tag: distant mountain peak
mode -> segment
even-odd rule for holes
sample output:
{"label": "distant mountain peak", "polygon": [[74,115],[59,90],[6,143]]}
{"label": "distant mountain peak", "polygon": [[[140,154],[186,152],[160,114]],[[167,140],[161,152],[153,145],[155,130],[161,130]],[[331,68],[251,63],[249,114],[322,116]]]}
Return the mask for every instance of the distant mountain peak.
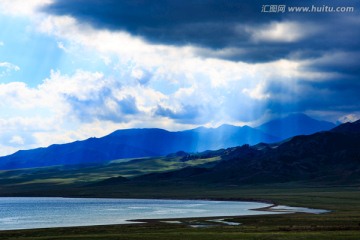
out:
{"label": "distant mountain peak", "polygon": [[280,121],[291,120],[300,121],[298,120],[305,121],[313,121],[324,122],[328,122],[326,121],[318,120],[311,117],[303,113],[292,113],[282,117],[276,118],[269,121],[269,122],[274,121]]}
{"label": "distant mountain peak", "polygon": [[292,113],[288,115],[283,118],[298,118],[309,119],[313,119],[307,115],[303,113]]}
{"label": "distant mountain peak", "polygon": [[217,129],[227,129],[231,130],[240,128],[240,127],[228,124],[224,124],[220,125]]}
{"label": "distant mountain peak", "polygon": [[273,119],[257,127],[260,130],[272,135],[277,136],[283,139],[289,138],[298,135],[307,135],[312,134],[316,132],[329,130],[337,126],[330,122],[317,120],[310,117],[302,113],[294,113],[282,118]]}

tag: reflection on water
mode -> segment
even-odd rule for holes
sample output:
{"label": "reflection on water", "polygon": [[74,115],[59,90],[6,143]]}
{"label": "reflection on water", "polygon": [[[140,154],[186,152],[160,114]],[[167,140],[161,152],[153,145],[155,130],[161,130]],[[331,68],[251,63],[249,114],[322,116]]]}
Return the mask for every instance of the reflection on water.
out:
{"label": "reflection on water", "polygon": [[299,212],[305,213],[320,214],[329,212],[328,210],[316,209],[309,208],[297,207],[292,207],[280,205],[278,205],[270,208],[271,211],[278,212],[292,213]]}

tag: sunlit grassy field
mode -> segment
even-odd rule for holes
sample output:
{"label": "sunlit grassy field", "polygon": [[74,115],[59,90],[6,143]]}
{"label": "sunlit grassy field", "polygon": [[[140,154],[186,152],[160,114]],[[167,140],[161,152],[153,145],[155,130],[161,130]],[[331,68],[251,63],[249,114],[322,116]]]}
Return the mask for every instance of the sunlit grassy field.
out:
{"label": "sunlit grassy field", "polygon": [[144,174],[176,170],[186,167],[193,166],[197,166],[208,167],[220,160],[220,157],[203,158],[186,161],[181,161],[181,157],[157,157],[155,158],[123,159],[115,160],[103,165],[87,166],[57,166],[38,168],[13,170],[5,171],[0,171],[0,185],[4,187],[8,186],[12,187],[22,185],[26,186],[39,183],[43,184],[47,183],[61,185],[90,183],[113,177],[121,176],[126,177],[132,177]]}

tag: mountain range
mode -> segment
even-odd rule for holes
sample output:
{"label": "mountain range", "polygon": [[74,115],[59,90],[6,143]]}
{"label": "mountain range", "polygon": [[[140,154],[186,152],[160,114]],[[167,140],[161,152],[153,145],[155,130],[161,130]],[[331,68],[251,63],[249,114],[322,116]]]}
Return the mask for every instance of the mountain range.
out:
{"label": "mountain range", "polygon": [[[166,196],[175,196],[179,188],[183,190],[188,198],[191,191],[196,193],[204,188],[216,191],[220,189],[236,190],[238,186],[250,189],[258,186],[262,187],[275,186],[290,188],[298,186],[309,187],[325,186],[336,187],[358,187],[360,183],[360,120],[355,122],[342,124],[328,131],[322,131],[308,135],[300,135],[275,143],[260,143],[253,145],[245,144],[241,146],[220,149],[213,151],[208,150],[203,152],[187,152],[181,151],[160,157],[151,157],[105,162],[94,165],[68,165],[32,168],[0,171],[0,196],[33,196],[114,197],[157,197],[159,191]],[[170,190],[171,194],[167,195]]]}
{"label": "mountain range", "polygon": [[40,148],[29,150],[22,150],[8,156],[0,157],[0,170],[39,167],[59,165],[80,165],[99,164],[118,159],[161,156],[180,151],[189,152],[199,152],[207,150],[213,150],[238,146],[245,144],[253,145],[259,143],[273,143],[281,141],[289,137],[302,134],[309,134],[320,131],[328,130],[336,126],[329,122],[315,120],[303,114],[295,114],[284,118],[273,120],[255,128],[247,126],[240,127],[229,125],[223,125],[217,128],[209,128],[201,127],[184,131],[172,132],[161,129],[152,128],[148,129],[131,129],[119,130],[101,138],[91,138],[81,141],[64,144],[57,144],[44,148]]}
{"label": "mountain range", "polygon": [[[153,173],[140,176],[133,179],[136,182],[179,182],[215,184],[251,184],[301,182],[322,183],[338,185],[345,184],[360,184],[360,120],[355,122],[343,124],[329,131],[324,131],[309,135],[303,135],[294,137],[282,143],[274,144],[266,144],[262,143],[253,146],[245,145],[220,151],[214,152],[212,157],[219,156],[222,160],[210,168],[189,167],[174,171],[159,173]],[[189,159],[189,156],[184,156],[184,159]],[[209,156],[209,151],[204,155]]]}

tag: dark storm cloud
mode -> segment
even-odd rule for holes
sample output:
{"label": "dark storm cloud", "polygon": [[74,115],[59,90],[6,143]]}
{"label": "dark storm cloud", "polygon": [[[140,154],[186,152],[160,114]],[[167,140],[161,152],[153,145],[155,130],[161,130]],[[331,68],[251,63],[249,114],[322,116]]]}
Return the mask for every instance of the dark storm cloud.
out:
{"label": "dark storm cloud", "polygon": [[[70,15],[76,18],[90,23],[99,28],[104,28],[124,30],[136,35],[141,36],[151,41],[169,44],[196,44],[214,47],[222,47],[234,44],[241,38],[246,38],[246,35],[235,35],[233,26],[242,22],[266,19],[266,15],[258,15],[260,4],[245,4],[238,1],[224,1],[212,0],[204,1],[194,0],[190,1],[168,0],[147,1],[143,0],[125,0],[121,1],[109,0],[97,1],[99,0],[59,0],[46,9],[48,12],[60,15]],[[250,16],[257,12],[258,17]]]}
{"label": "dark storm cloud", "polygon": [[323,53],[326,55],[315,60],[310,66],[310,64],[306,67],[305,71],[317,71],[330,72],[339,74],[350,77],[354,77],[360,75],[360,69],[359,65],[360,61],[360,51],[355,51],[355,48],[353,51],[343,52],[339,52],[335,53],[331,52]]}
{"label": "dark storm cloud", "polygon": [[271,109],[272,112],[277,113],[285,113],[313,111],[344,112],[350,113],[359,111],[360,107],[360,94],[359,96],[360,83],[358,79],[355,81],[344,78],[324,81],[313,81],[303,80],[289,85],[278,81],[268,81],[266,88],[266,92],[270,94],[271,98],[266,103],[263,109]]}
{"label": "dark storm cloud", "polygon": [[[239,1],[235,0],[194,0],[190,1],[170,0],[159,0],[155,1],[143,0],[124,0],[120,1],[112,0],[57,0],[44,10],[52,14],[72,16],[83,22],[87,22],[98,28],[104,28],[114,30],[123,30],[152,42],[173,45],[194,45],[215,50],[227,48],[238,48],[247,50],[224,54],[208,53],[208,57],[218,57],[236,61],[261,62],[271,61],[282,58],[287,58],[296,52],[303,51],[317,53],[322,50],[360,48],[358,40],[360,36],[359,27],[359,2],[354,0],[340,1],[330,1],[324,0],[316,1],[304,0],[300,1],[260,0],[256,1],[250,0]],[[315,33],[299,41],[289,42],[253,41],[251,29],[266,28],[266,24],[273,22],[284,22],[291,21],[305,23],[303,28],[318,27]],[[294,6],[321,6],[326,5],[334,7],[339,6],[354,6],[356,13],[262,13],[261,9],[264,4]]]}

